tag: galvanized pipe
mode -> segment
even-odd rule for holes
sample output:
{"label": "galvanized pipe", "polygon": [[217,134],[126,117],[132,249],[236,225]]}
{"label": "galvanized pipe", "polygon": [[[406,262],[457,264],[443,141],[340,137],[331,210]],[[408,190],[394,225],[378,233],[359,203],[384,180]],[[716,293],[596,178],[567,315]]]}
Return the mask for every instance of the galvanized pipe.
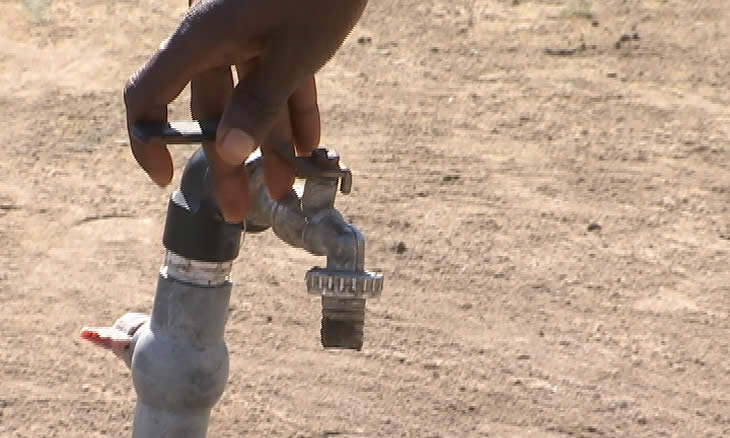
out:
{"label": "galvanized pipe", "polygon": [[161,270],[150,321],[139,328],[133,337],[130,348],[132,377],[138,397],[136,406],[132,438],[205,438],[211,410],[222,394],[228,377],[229,355],[223,338],[232,283],[227,278],[230,271],[230,262],[220,263],[193,261],[168,251],[165,264]]}

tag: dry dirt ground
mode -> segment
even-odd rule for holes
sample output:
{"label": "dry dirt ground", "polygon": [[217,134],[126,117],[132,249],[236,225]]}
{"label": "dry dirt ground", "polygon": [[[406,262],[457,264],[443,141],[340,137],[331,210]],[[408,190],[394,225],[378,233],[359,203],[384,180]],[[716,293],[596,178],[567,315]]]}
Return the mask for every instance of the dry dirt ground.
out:
{"label": "dry dirt ground", "polygon": [[[286,246],[269,233],[248,237],[236,265],[227,334],[232,372],[225,394],[213,413],[210,437],[730,437],[730,96],[730,8],[725,0],[563,0],[372,0],[364,17],[336,58],[318,75],[325,144],[336,148],[355,172],[354,193],[338,200],[339,209],[368,236],[367,267],[383,269],[387,282],[382,299],[370,303],[363,352],[324,352],[319,345],[319,303],[304,292],[303,273],[321,260]],[[129,437],[135,394],[123,363],[77,339],[82,324],[108,323],[125,311],[149,311],[162,253],[160,235],[170,189],[157,189],[135,165],[125,138],[121,89],[126,79],[172,29],[185,9],[185,1],[0,0],[0,106],[2,113],[0,176],[0,379],[0,437]],[[171,119],[188,118],[186,95],[173,105]],[[178,174],[193,146],[174,149]]]}

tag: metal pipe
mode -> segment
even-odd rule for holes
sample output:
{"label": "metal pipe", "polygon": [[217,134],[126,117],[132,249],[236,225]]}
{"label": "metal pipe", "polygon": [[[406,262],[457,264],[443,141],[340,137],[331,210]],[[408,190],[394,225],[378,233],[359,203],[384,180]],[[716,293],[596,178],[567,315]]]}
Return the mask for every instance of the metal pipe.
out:
{"label": "metal pipe", "polygon": [[263,167],[258,156],[248,162],[250,195],[252,200],[250,210],[247,219],[258,226],[270,227],[279,238],[291,246],[304,249],[314,255],[327,257],[327,268],[332,270],[353,271],[360,271],[364,270],[365,248],[365,238],[358,229],[346,222],[338,210],[334,208],[333,202],[338,180],[327,178],[308,178],[302,198],[293,190],[279,201],[271,199],[265,184]]}
{"label": "metal pipe", "polygon": [[138,396],[133,427],[133,438],[205,438],[211,410],[223,393],[229,370],[229,354],[223,338],[232,284],[229,278],[233,261],[239,252],[243,224],[228,224],[222,220],[214,198],[209,168],[205,155],[201,148],[189,160],[183,173],[180,188],[172,194],[168,207],[163,242],[167,250],[164,263],[160,271],[150,320],[139,328],[133,336],[129,351],[133,382]]}
{"label": "metal pipe", "polygon": [[[128,352],[123,359],[131,371],[137,396],[132,438],[205,438],[212,408],[222,395],[228,377],[229,359],[224,333],[232,284],[229,279],[232,262],[238,255],[243,227],[257,232],[271,227],[278,237],[290,245],[327,258],[326,268],[314,268],[306,274],[307,290],[322,296],[322,344],[327,348],[362,348],[365,296],[378,296],[382,287],[382,275],[364,272],[365,239],[359,230],[346,222],[333,205],[339,181],[343,192],[350,192],[351,172],[339,165],[339,157],[324,150],[316,150],[310,159],[290,156],[289,161],[307,181],[301,200],[293,190],[281,200],[273,201],[268,194],[260,156],[246,161],[252,203],[245,224],[225,224],[215,201],[212,178],[204,152],[200,148],[188,162],[182,177],[180,189],[170,199],[163,238],[167,253],[159,275],[152,313],[149,321],[142,323],[144,315],[136,315],[128,333],[134,332]],[[212,124],[194,122],[177,126],[152,124],[134,126],[134,135],[145,139],[198,141],[210,140],[215,131]]]}
{"label": "metal pipe", "polygon": [[[302,248],[315,255],[328,257],[325,270],[316,268],[308,274],[308,289],[322,293],[321,343],[326,348],[346,348],[360,350],[363,344],[363,332],[365,313],[365,298],[358,296],[338,296],[328,295],[323,282],[310,281],[309,277],[326,276],[328,282],[338,281],[351,283],[353,290],[365,291],[365,287],[357,288],[356,284],[366,285],[370,274],[364,273],[365,247],[365,238],[357,228],[346,222],[334,205],[338,182],[336,178],[322,177],[308,177],[301,200],[293,190],[280,201],[271,200],[264,181],[264,174],[259,157],[255,158],[247,163],[252,204],[248,219],[259,225],[270,226],[278,237],[293,247]],[[382,278],[371,281],[373,285],[379,280],[382,288]]]}
{"label": "metal pipe", "polygon": [[231,262],[222,263],[194,261],[168,251],[165,263],[161,269],[150,321],[139,328],[133,337],[130,348],[132,377],[138,397],[135,411],[133,438],[205,438],[211,410],[222,394],[228,377],[229,357],[223,337],[232,283],[228,280]]}

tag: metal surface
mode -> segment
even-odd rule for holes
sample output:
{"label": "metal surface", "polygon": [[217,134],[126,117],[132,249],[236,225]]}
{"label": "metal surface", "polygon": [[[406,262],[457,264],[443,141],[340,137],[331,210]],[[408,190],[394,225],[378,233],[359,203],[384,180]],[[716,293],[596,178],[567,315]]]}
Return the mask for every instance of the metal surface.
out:
{"label": "metal surface", "polygon": [[327,257],[328,268],[340,270],[350,270],[359,271],[363,269],[364,261],[364,237],[356,228],[346,222],[340,213],[334,207],[334,197],[337,191],[333,189],[333,182],[327,178],[308,178],[305,183],[302,199],[299,198],[294,190],[278,201],[271,199],[266,188],[263,164],[261,157],[247,162],[251,203],[247,219],[258,225],[271,227],[277,236],[291,246],[304,249],[315,255]]}
{"label": "metal surface", "polygon": [[[203,153],[200,149],[187,164],[180,191],[174,193],[170,201],[164,242],[168,250],[160,275],[151,319],[137,330],[130,345],[131,371],[138,397],[132,438],[205,438],[211,409],[223,393],[228,375],[228,353],[223,337],[231,288],[229,277],[238,246],[229,248],[210,244],[211,239],[238,245],[238,234],[229,232],[222,222],[212,194],[211,175]],[[262,230],[270,227],[280,239],[292,246],[326,258],[326,267],[310,269],[305,278],[308,293],[321,295],[322,309],[321,341],[324,348],[345,348],[358,350],[362,349],[366,299],[379,297],[383,286],[383,275],[365,271],[365,238],[359,230],[347,222],[334,206],[337,192],[350,193],[353,178],[337,154],[323,149],[315,150],[310,157],[296,157],[290,144],[280,144],[272,150],[293,166],[297,176],[306,180],[300,198],[294,190],[279,200],[271,200],[265,182],[262,156],[252,157],[244,164],[249,175],[250,208],[246,221]],[[191,143],[214,140],[217,121],[158,124],[141,124],[133,127],[133,134],[144,142]]]}
{"label": "metal surface", "polygon": [[[248,220],[259,225],[270,226],[278,237],[293,247],[302,248],[315,255],[327,256],[326,268],[314,268],[306,274],[305,281],[308,293],[322,296],[321,343],[326,348],[343,348],[359,350],[363,347],[365,311],[365,299],[379,297],[383,287],[383,275],[365,271],[365,238],[357,228],[346,222],[341,214],[334,207],[339,179],[319,175],[306,178],[301,199],[294,190],[279,201],[272,200],[268,194],[261,157],[247,161],[251,202]],[[339,156],[320,149],[312,158],[322,168],[340,166]],[[349,193],[351,181],[343,178],[340,189]]]}
{"label": "metal surface", "polygon": [[184,257],[168,250],[166,253],[164,264],[159,273],[164,277],[170,277],[178,281],[199,286],[214,287],[222,285],[229,280],[232,265],[232,261],[224,262],[208,262],[193,260]]}
{"label": "metal surface", "polygon": [[336,271],[319,268],[313,268],[307,272],[305,279],[307,290],[310,294],[319,295],[328,297],[351,298],[376,298],[381,295],[383,286],[383,275],[378,273],[364,271],[360,272],[356,271]]}
{"label": "metal surface", "polygon": [[209,120],[207,121],[185,121],[168,123],[148,122],[142,122],[135,124],[132,128],[132,135],[137,139],[143,143],[156,142],[161,142],[169,144],[195,144],[210,141],[215,141],[218,120]]}
{"label": "metal surface", "polygon": [[200,286],[180,282],[160,275],[150,322],[141,326],[134,335],[130,349],[132,353],[131,369],[134,385],[138,396],[133,427],[133,438],[205,438],[207,431],[210,411],[222,394],[228,377],[229,357],[223,337],[232,283],[227,282],[216,287]]}
{"label": "metal surface", "polygon": [[340,297],[333,297],[323,296],[321,299],[322,313],[321,324],[321,342],[324,348],[336,348],[361,350],[364,342],[364,329],[366,301],[364,298],[348,299],[344,299]]}

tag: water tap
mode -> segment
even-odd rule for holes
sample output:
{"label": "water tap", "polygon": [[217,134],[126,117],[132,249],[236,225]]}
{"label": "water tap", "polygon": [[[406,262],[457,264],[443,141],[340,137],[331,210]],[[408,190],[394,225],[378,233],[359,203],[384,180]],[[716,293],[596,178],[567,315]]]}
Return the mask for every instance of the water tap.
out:
{"label": "water tap", "polygon": [[[321,297],[322,314],[321,325],[321,341],[324,348],[342,348],[358,350],[362,349],[366,300],[380,296],[383,286],[383,274],[365,270],[365,238],[357,228],[347,222],[334,206],[337,192],[348,194],[352,187],[352,172],[341,162],[338,154],[323,148],[315,150],[310,157],[296,157],[290,144],[282,144],[267,153],[276,153],[295,169],[296,177],[305,180],[301,196],[294,188],[280,200],[272,200],[265,183],[261,151],[254,153],[245,164],[249,176],[250,208],[245,221],[246,232],[258,232],[271,228],[281,240],[294,247],[301,248],[315,255],[326,257],[326,266],[311,268],[305,275],[306,292]],[[169,143],[193,143],[215,140],[217,121],[194,122],[136,125],[134,134],[146,141],[153,139]]]}

